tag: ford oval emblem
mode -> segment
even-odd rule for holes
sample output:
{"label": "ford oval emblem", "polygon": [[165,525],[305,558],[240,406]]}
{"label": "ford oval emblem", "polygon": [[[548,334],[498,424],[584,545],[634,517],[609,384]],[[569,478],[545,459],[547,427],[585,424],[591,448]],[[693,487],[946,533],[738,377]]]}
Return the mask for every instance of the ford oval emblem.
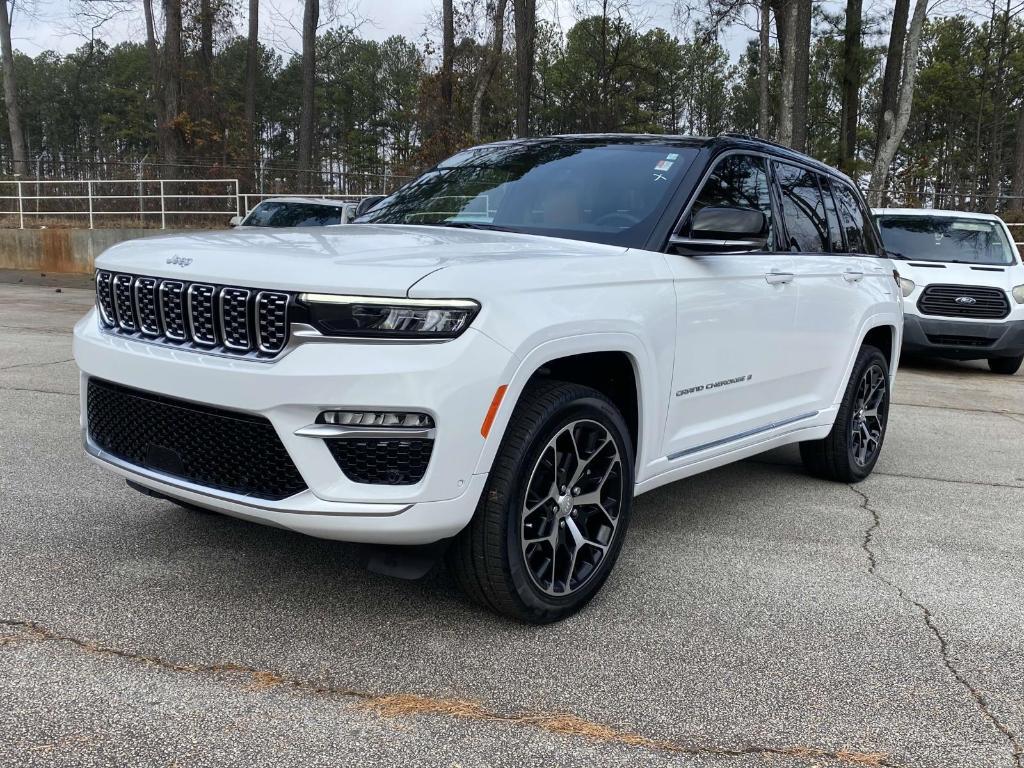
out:
{"label": "ford oval emblem", "polygon": [[166,258],[166,263],[169,265],[174,265],[182,267],[186,267],[192,263],[193,259],[189,257],[184,257],[176,255]]}
{"label": "ford oval emblem", "polygon": [[970,296],[960,296],[955,299],[955,303],[963,305],[972,305],[976,304],[977,300]]}

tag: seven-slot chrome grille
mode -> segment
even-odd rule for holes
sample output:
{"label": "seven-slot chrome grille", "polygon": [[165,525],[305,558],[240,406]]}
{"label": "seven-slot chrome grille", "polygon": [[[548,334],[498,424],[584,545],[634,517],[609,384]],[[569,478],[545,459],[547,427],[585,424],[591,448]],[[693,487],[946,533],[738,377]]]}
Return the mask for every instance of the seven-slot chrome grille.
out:
{"label": "seven-slot chrome grille", "polygon": [[289,293],[134,275],[98,269],[96,273],[96,298],[100,323],[110,332],[143,340],[204,351],[251,357],[255,359],[271,359],[281,352],[288,340],[288,313],[291,297]]}

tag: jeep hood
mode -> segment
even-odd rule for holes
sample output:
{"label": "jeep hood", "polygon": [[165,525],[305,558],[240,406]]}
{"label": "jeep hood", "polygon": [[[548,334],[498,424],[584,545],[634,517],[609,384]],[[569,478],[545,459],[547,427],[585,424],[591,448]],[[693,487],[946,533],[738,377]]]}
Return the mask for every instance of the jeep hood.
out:
{"label": "jeep hood", "polygon": [[515,260],[527,268],[529,260],[621,254],[624,248],[533,235],[431,226],[357,224],[328,227],[287,229],[241,228],[237,230],[151,237],[123,242],[105,251],[96,261],[97,268],[143,275],[256,288],[393,296],[403,296],[424,276],[456,264]]}

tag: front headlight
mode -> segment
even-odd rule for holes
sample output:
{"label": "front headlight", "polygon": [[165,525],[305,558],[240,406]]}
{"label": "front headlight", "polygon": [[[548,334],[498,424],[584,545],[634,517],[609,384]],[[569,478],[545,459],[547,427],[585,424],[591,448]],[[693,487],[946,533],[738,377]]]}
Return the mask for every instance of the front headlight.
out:
{"label": "front headlight", "polygon": [[481,308],[476,301],[461,299],[411,299],[304,293],[299,295],[299,302],[306,307],[308,322],[322,334],[330,336],[368,338],[417,339],[450,339],[459,336],[470,324]]}
{"label": "front headlight", "polygon": [[1020,285],[1012,288],[1012,295],[1016,302],[1020,304],[1024,304],[1024,285]]}
{"label": "front headlight", "polygon": [[908,297],[912,294],[916,287],[915,283],[911,280],[900,276],[899,281],[902,294],[904,298]]}

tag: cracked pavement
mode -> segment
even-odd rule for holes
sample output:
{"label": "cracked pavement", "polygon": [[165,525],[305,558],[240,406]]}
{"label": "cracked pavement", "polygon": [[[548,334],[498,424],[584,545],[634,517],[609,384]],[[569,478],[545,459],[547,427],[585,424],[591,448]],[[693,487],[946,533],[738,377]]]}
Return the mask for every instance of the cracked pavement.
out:
{"label": "cracked pavement", "polygon": [[641,496],[622,556],[608,585],[586,611],[554,627],[527,627],[481,612],[462,597],[445,571],[418,582],[394,581],[362,570],[358,548],[179,508],[135,493],[85,460],[79,447],[76,368],[70,360],[70,327],[92,302],[86,280],[25,280],[0,273],[0,764],[23,766],[260,766],[264,765],[567,766],[1022,766],[1024,730],[1024,560],[1021,556],[1024,506],[1024,375],[998,377],[980,365],[913,361],[899,375],[885,449],[875,475],[854,487],[825,483],[803,475],[794,449],[779,450]]}

